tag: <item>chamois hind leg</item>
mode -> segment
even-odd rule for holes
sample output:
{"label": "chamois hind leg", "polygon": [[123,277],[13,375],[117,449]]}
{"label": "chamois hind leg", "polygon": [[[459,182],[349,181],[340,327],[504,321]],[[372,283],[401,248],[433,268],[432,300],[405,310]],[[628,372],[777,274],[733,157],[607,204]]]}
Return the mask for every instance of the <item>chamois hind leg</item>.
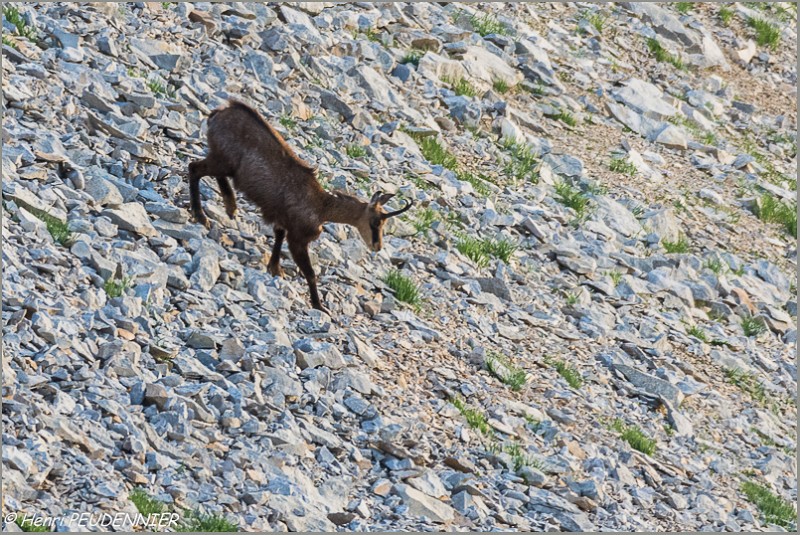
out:
{"label": "chamois hind leg", "polygon": [[211,225],[202,208],[199,185],[201,178],[208,175],[208,158],[202,160],[194,161],[189,163],[190,208],[193,216],[196,221],[208,228]]}
{"label": "chamois hind leg", "polygon": [[275,227],[275,235],[274,242],[270,259],[267,267],[270,274],[274,276],[284,277],[284,272],[280,265],[280,257],[282,245],[286,235],[286,231],[284,229]]}
{"label": "chamois hind leg", "polygon": [[234,219],[237,212],[237,206],[235,193],[227,177],[223,176],[216,176],[216,177],[224,203],[227,214],[229,218]]}
{"label": "chamois hind leg", "polygon": [[308,252],[308,243],[293,241],[291,236],[289,236],[289,250],[296,264],[305,277],[309,287],[312,306],[314,308],[330,314],[322,305],[319,298],[316,281],[316,276],[311,263]]}

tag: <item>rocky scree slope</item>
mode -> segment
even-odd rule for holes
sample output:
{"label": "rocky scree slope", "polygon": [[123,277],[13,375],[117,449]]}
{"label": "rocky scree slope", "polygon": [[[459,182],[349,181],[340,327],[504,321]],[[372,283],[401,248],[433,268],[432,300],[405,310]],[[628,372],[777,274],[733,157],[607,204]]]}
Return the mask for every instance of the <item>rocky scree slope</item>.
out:
{"label": "rocky scree slope", "polygon": [[[796,502],[796,204],[796,19],[792,6],[741,4],[411,4],[35,3],[3,8],[3,454],[5,510],[43,515],[80,511],[135,512],[130,492],[138,487],[168,508],[225,517],[242,530],[781,530],[795,527],[782,501]],[[208,231],[189,220],[186,163],[204,153],[204,118],[231,96],[254,104],[318,170],[324,185],[366,195],[379,188],[416,201],[417,208],[390,224],[382,253],[370,257],[354,230],[330,224],[313,248],[323,299],[337,321],[308,308],[306,285],[287,258],[288,279],[271,278],[264,268],[271,232],[242,198],[237,220],[228,220],[210,181],[201,189],[213,226]]]}

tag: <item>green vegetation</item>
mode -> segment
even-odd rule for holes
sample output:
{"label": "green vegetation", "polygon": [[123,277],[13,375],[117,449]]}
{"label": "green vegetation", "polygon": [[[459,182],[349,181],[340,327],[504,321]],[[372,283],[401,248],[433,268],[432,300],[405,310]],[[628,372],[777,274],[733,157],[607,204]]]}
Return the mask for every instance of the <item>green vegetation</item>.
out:
{"label": "green vegetation", "polygon": [[400,61],[401,64],[412,64],[418,66],[420,60],[425,53],[426,52],[418,49],[410,49]]}
{"label": "green vegetation", "polygon": [[521,184],[528,180],[535,184],[538,183],[540,164],[536,155],[528,144],[524,143],[520,143],[513,139],[507,138],[503,140],[503,148],[509,153],[509,158],[503,167],[503,173],[507,176],[512,178],[515,184]]}
{"label": "green vegetation", "polygon": [[716,145],[718,141],[716,135],[712,132],[704,132],[701,136],[700,138],[703,143],[707,145]]}
{"label": "green vegetation", "polygon": [[145,516],[153,514],[161,514],[165,509],[165,504],[162,502],[150,496],[147,492],[140,488],[135,488],[129,492],[129,498],[135,505],[139,513]]}
{"label": "green vegetation", "polygon": [[578,370],[573,366],[569,365],[566,361],[559,359],[554,359],[547,355],[544,360],[545,364],[556,369],[559,374],[569,385],[571,388],[578,389],[583,385],[583,379]]}
{"label": "green vegetation", "polygon": [[677,241],[662,240],[662,245],[667,253],[685,253],[689,252],[690,248],[690,244],[688,240],[684,235],[680,234]]}
{"label": "green vegetation", "polygon": [[634,449],[648,455],[653,455],[656,450],[657,442],[649,437],[637,426],[627,426],[620,419],[616,419],[612,425],[613,429],[621,434],[621,438],[627,442]]}
{"label": "green vegetation", "polygon": [[518,471],[523,467],[528,466],[541,471],[545,470],[542,462],[528,455],[518,443],[506,443],[501,446],[498,442],[494,442],[489,445],[489,451],[498,454],[502,452],[507,454],[511,457],[514,471]]}
{"label": "green vegetation", "polygon": [[573,209],[576,212],[578,220],[581,220],[588,215],[589,207],[589,197],[579,189],[572,187],[568,182],[559,182],[555,184],[556,200],[563,205]]}
{"label": "green vegetation", "polygon": [[366,148],[360,145],[354,144],[349,144],[346,148],[347,155],[351,158],[362,158],[366,156],[367,152]]}
{"label": "green vegetation", "polygon": [[51,532],[51,528],[44,523],[48,520],[44,517],[38,517],[33,519],[28,518],[24,518],[16,523],[22,532]]}
{"label": "green vegetation", "polygon": [[279,123],[285,128],[289,130],[294,130],[297,126],[297,121],[292,117],[288,115],[284,115],[279,118]]}
{"label": "green vegetation", "polygon": [[41,210],[33,210],[32,208],[31,213],[44,222],[48,231],[55,242],[62,246],[67,246],[72,241],[72,234],[66,223],[55,217]]}
{"label": "green vegetation", "polygon": [[637,170],[636,166],[629,160],[624,157],[616,157],[611,160],[609,167],[611,171],[618,172],[627,175],[632,176],[636,174]]}
{"label": "green vegetation", "polygon": [[780,29],[767,20],[759,18],[752,17],[747,20],[747,24],[756,31],[756,42],[761,46],[766,46],[772,50],[776,50],[780,41],[781,35]]}
{"label": "green vegetation", "polygon": [[477,90],[467,78],[460,78],[454,79],[447,76],[442,76],[441,81],[450,85],[451,85],[453,91],[459,96],[466,96],[473,97],[477,95]]}
{"label": "green vegetation", "polygon": [[728,266],[723,262],[717,258],[710,258],[704,262],[703,266],[718,275],[722,273],[726,270]]}
{"label": "green vegetation", "polygon": [[465,402],[461,397],[453,397],[450,401],[466,419],[470,427],[479,431],[485,435],[493,435],[494,433],[493,429],[489,425],[486,416],[478,410],[468,407]]}
{"label": "green vegetation", "polygon": [[592,13],[586,15],[586,19],[595,29],[599,34],[602,34],[607,20],[607,17],[606,17],[600,13]]}
{"label": "green vegetation", "polygon": [[721,21],[724,26],[728,26],[734,15],[734,11],[728,7],[722,6],[720,9],[718,14]]}
{"label": "green vegetation", "polygon": [[682,14],[687,14],[694,9],[694,2],[676,2],[675,7],[678,12]]}
{"label": "green vegetation", "polygon": [[155,78],[151,78],[147,80],[147,85],[151,92],[159,96],[165,96],[169,98],[175,98],[175,92],[173,88],[168,85],[163,84],[159,79]]}
{"label": "green vegetation", "polygon": [[456,173],[459,180],[470,183],[477,194],[484,196],[490,195],[491,190],[487,183],[489,182],[486,176],[484,175],[477,176],[471,172],[459,170]]}
{"label": "green vegetation", "polygon": [[742,319],[741,324],[742,328],[746,337],[755,336],[759,335],[767,330],[766,326],[763,319],[757,317],[749,316]]}
{"label": "green vegetation", "polygon": [[122,279],[110,278],[105,282],[104,289],[109,298],[114,298],[119,297],[125,294],[132,281],[132,277],[123,277]]}
{"label": "green vegetation", "polygon": [[750,395],[751,398],[761,403],[766,402],[766,392],[762,383],[758,380],[754,374],[745,371],[738,368],[728,368],[724,370],[725,377],[727,382],[738,387],[744,392]]}
{"label": "green vegetation", "polygon": [[234,522],[230,521],[226,517],[218,515],[206,515],[195,512],[185,514],[182,525],[175,531],[180,532],[238,532],[238,525]]}
{"label": "green vegetation", "polygon": [[423,155],[431,164],[437,165],[441,165],[447,169],[456,170],[458,166],[458,162],[456,156],[440,143],[436,137],[432,136],[427,136],[417,140],[418,144]]}
{"label": "green vegetation", "polygon": [[489,371],[502,382],[510,387],[514,391],[518,391],[526,384],[526,374],[524,370],[515,366],[509,359],[504,356],[494,352],[489,352],[486,359],[486,364]]}
{"label": "green vegetation", "polygon": [[32,42],[37,42],[37,32],[35,28],[28,25],[16,6],[10,5],[3,5],[2,10],[3,18],[11,24],[15,26],[18,34]]}
{"label": "green vegetation", "polygon": [[482,16],[475,15],[470,18],[470,22],[475,32],[476,32],[483,37],[490,34],[508,35],[510,32],[508,27],[497,19],[493,14],[486,14]]}
{"label": "green vegetation", "polygon": [[567,305],[573,306],[574,305],[578,303],[579,299],[579,294],[576,292],[565,292],[565,297]]}
{"label": "green vegetation", "polygon": [[18,49],[18,45],[7,36],[3,34],[2,39],[2,44],[10,47],[16,49]]}
{"label": "green vegetation", "polygon": [[506,238],[492,239],[480,239],[464,235],[459,237],[456,243],[456,248],[481,268],[488,266],[491,257],[499,258],[508,264],[511,258],[518,247],[516,243]]}
{"label": "green vegetation", "polygon": [[434,223],[439,220],[437,212],[429,207],[423,208],[425,209],[415,211],[415,219],[412,223],[418,234],[426,235]]}
{"label": "green vegetation", "polygon": [[576,126],[577,121],[571,113],[565,110],[560,110],[557,114],[552,116],[553,119],[559,120],[572,127]]}
{"label": "green vegetation", "polygon": [[686,68],[681,59],[677,56],[664,49],[658,40],[654,38],[648,38],[647,43],[647,47],[651,53],[658,62],[664,62],[672,64],[675,67],[682,70]]}
{"label": "green vegetation", "polygon": [[613,283],[615,287],[618,286],[622,279],[623,273],[617,269],[607,272],[607,275],[611,278]]}
{"label": "green vegetation", "polygon": [[703,329],[696,325],[691,325],[687,330],[687,334],[696,338],[704,342],[708,342],[708,338],[706,333]]}
{"label": "green vegetation", "polygon": [[797,237],[797,218],[796,207],[781,201],[769,193],[764,193],[756,204],[755,215],[761,220],[768,223],[777,223],[784,227],[787,232],[795,238]]}
{"label": "green vegetation", "polygon": [[506,94],[511,88],[505,80],[500,79],[496,79],[493,83],[493,88],[497,93],[502,94]]}
{"label": "green vegetation", "polygon": [[748,500],[755,504],[763,515],[767,523],[771,523],[782,526],[788,527],[797,520],[797,513],[794,505],[790,502],[773,493],[769,488],[751,481],[744,481],[741,486],[742,492],[746,495]]}
{"label": "green vegetation", "polygon": [[404,275],[398,269],[393,269],[385,276],[383,280],[393,291],[396,299],[409,304],[416,308],[420,307],[421,301],[420,290],[416,283],[410,278]]}

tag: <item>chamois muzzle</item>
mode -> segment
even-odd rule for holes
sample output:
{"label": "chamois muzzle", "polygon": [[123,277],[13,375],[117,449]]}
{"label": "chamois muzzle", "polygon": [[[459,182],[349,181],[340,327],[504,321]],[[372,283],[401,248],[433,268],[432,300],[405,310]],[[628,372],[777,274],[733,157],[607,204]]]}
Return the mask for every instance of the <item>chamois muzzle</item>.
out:
{"label": "chamois muzzle", "polygon": [[398,210],[391,212],[386,213],[381,216],[384,220],[401,214],[405,212],[411,208],[413,204],[413,201],[408,201],[404,207]]}

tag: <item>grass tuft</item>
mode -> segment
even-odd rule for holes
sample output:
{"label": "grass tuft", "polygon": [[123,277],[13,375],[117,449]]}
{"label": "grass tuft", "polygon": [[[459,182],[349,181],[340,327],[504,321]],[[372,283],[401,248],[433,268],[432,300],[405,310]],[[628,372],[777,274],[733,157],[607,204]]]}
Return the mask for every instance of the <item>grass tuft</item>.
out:
{"label": "grass tuft", "polygon": [[505,80],[500,79],[496,79],[493,83],[493,88],[496,92],[500,94],[504,94],[508,93],[511,88]]}
{"label": "grass tuft", "polygon": [[124,295],[130,286],[132,281],[132,277],[124,277],[121,279],[111,278],[106,281],[104,285],[104,289],[109,298],[116,298]]}
{"label": "grass tuft", "polygon": [[573,115],[569,112],[565,110],[559,110],[558,114],[551,117],[555,119],[559,120],[572,127],[576,126],[577,121]]}
{"label": "grass tuft", "polygon": [[401,64],[412,64],[418,67],[420,59],[425,55],[425,51],[417,49],[410,49],[400,61]]}
{"label": "grass tuft", "polygon": [[786,231],[795,238],[797,237],[797,218],[796,207],[781,201],[771,194],[765,192],[756,204],[755,215],[761,220],[768,223],[777,223],[783,226]]}
{"label": "grass tuft", "polygon": [[676,2],[675,5],[677,11],[682,14],[687,14],[693,10],[694,6],[694,2]]}
{"label": "grass tuft", "polygon": [[741,486],[741,490],[746,496],[748,500],[755,504],[764,516],[766,522],[786,527],[797,521],[797,513],[794,505],[790,502],[773,493],[769,488],[751,481],[744,481]]}
{"label": "grass tuft", "polygon": [[734,15],[734,11],[732,9],[723,6],[720,9],[718,14],[721,21],[724,26],[728,26]]}
{"label": "grass tuft", "polygon": [[162,502],[152,497],[144,490],[140,488],[135,488],[129,492],[129,498],[137,508],[138,512],[144,516],[147,516],[153,514],[160,514],[165,511],[165,504]]}
{"label": "grass tuft", "polygon": [[426,235],[436,221],[439,221],[439,217],[436,211],[429,207],[423,208],[425,209],[415,211],[415,218],[413,222],[413,225],[418,234]]}
{"label": "grass tuft", "polygon": [[214,514],[206,515],[195,512],[185,514],[181,525],[175,531],[180,532],[239,532],[238,525],[230,520],[223,516]]}
{"label": "grass tuft", "polygon": [[486,14],[482,16],[475,15],[470,18],[470,22],[475,32],[484,37],[491,34],[508,35],[510,32],[508,27],[497,19],[493,14]]}
{"label": "grass tuft", "polygon": [[566,361],[559,359],[553,359],[552,357],[546,356],[544,360],[545,364],[554,368],[559,374],[569,385],[571,387],[579,390],[583,383],[583,379],[578,370],[573,366],[569,365]]}
{"label": "grass tuft", "polygon": [[288,115],[284,115],[279,118],[279,123],[285,128],[289,130],[294,130],[297,126],[297,120],[292,117]]}
{"label": "grass tuft", "polygon": [[780,41],[781,35],[780,29],[767,20],[759,18],[752,17],[747,20],[747,24],[756,31],[756,41],[758,45],[767,47],[774,51],[776,50]]}
{"label": "grass tuft", "polygon": [[459,78],[455,79],[447,76],[442,76],[441,81],[450,85],[457,96],[466,96],[473,97],[477,95],[477,90],[473,84],[466,78]]}
{"label": "grass tuft", "polygon": [[503,260],[506,264],[510,263],[511,258],[519,245],[513,241],[506,238],[492,239],[481,239],[468,236],[461,236],[456,243],[456,248],[481,268],[488,266],[491,257],[495,257]]}
{"label": "grass tuft", "polygon": [[592,25],[599,34],[602,34],[607,20],[608,18],[599,13],[593,13],[586,16],[587,21]]}
{"label": "grass tuft", "polygon": [[555,184],[556,200],[563,205],[573,209],[576,213],[579,220],[581,220],[588,215],[589,203],[589,197],[579,189],[573,187],[566,182],[559,182]]}
{"label": "grass tuft", "polygon": [[463,399],[463,398],[457,396],[449,400],[465,418],[468,424],[471,428],[479,430],[483,435],[494,435],[494,431],[488,423],[486,416],[478,410],[468,407]]}
{"label": "grass tuft", "polygon": [[664,49],[658,40],[654,38],[648,38],[647,42],[647,46],[651,53],[658,62],[664,62],[672,64],[675,67],[682,70],[686,68],[681,59],[677,56]]}
{"label": "grass tuft", "polygon": [[750,395],[756,401],[763,403],[766,401],[766,392],[761,382],[757,379],[755,375],[738,368],[728,368],[724,370],[725,377],[727,382],[738,387],[744,392]]}
{"label": "grass tuft", "polygon": [[634,449],[650,456],[656,451],[657,442],[649,437],[637,426],[627,426],[619,418],[613,422],[612,428],[621,434],[621,438],[627,442]]}
{"label": "grass tuft", "polygon": [[347,145],[346,150],[347,155],[351,158],[362,158],[367,155],[367,151],[365,147],[355,144]]}
{"label": "grass tuft", "polygon": [[464,181],[470,183],[476,193],[482,196],[487,196],[492,192],[487,183],[489,182],[484,175],[477,176],[471,172],[465,171],[457,171],[457,177],[460,181]]}
{"label": "grass tuft", "polygon": [[609,167],[611,171],[618,172],[626,175],[631,176],[635,175],[637,171],[636,167],[631,161],[624,157],[615,157],[610,161]]}
{"label": "grass tuft", "polygon": [[415,282],[410,278],[404,275],[399,270],[395,269],[387,274],[383,280],[394,292],[395,298],[400,301],[405,302],[417,308],[421,305],[421,298],[419,288]]}
{"label": "grass tuft", "polygon": [[448,169],[455,170],[458,166],[458,162],[456,156],[440,143],[436,137],[432,136],[427,136],[418,140],[418,144],[423,155],[431,164],[440,165]]}
{"label": "grass tuft", "polygon": [[749,316],[742,319],[741,323],[745,336],[757,336],[768,330],[764,322],[761,318]]}
{"label": "grass tuft", "polygon": [[15,26],[18,34],[32,42],[37,42],[37,33],[36,29],[28,25],[16,6],[10,5],[5,5],[2,9],[3,18],[11,24]]}
{"label": "grass tuft", "polygon": [[538,183],[540,163],[537,156],[528,144],[518,142],[514,139],[505,139],[503,142],[503,148],[509,153],[509,158],[503,167],[504,174],[512,178],[515,184],[523,183],[528,180],[535,184]]}
{"label": "grass tuft", "polygon": [[503,383],[507,385],[514,391],[519,391],[525,385],[527,377],[525,371],[517,367],[506,357],[494,352],[490,352],[486,359],[486,364],[489,371]]}
{"label": "grass tuft", "polygon": [[696,325],[691,325],[686,331],[688,335],[693,336],[698,339],[704,342],[708,342],[708,338],[706,333],[703,329]]}
{"label": "grass tuft", "polygon": [[689,252],[690,248],[690,244],[688,240],[685,236],[681,234],[676,241],[662,240],[662,245],[667,253],[685,253]]}

